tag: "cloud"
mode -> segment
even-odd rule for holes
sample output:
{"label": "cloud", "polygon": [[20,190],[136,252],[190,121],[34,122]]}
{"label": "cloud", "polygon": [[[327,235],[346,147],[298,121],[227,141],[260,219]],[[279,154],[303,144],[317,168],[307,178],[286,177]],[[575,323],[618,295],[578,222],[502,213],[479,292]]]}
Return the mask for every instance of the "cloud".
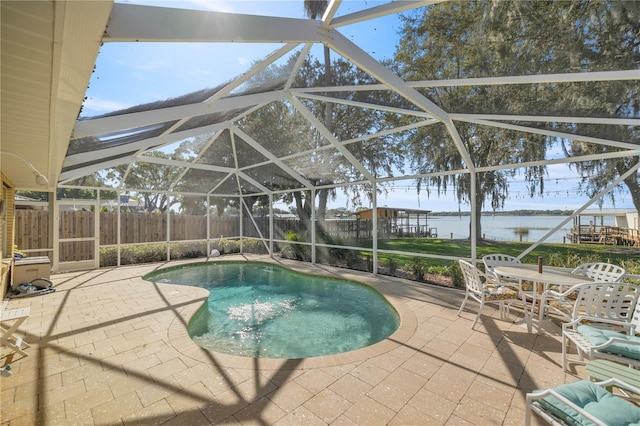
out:
{"label": "cloud", "polygon": [[250,61],[245,57],[241,56],[242,57],[238,57],[237,60],[238,64],[243,65],[244,65]]}
{"label": "cloud", "polygon": [[185,2],[191,6],[185,6],[191,9],[191,7],[199,9],[230,13],[235,11],[233,6],[234,5],[226,2],[213,1],[209,0],[190,0]]}
{"label": "cloud", "polygon": [[[115,101],[96,98],[87,98],[83,104],[83,115],[92,115],[119,110],[122,109],[127,108],[131,105]],[[90,111],[94,114],[85,114]]]}
{"label": "cloud", "polygon": [[186,71],[186,74],[193,77],[210,77],[214,76],[214,73],[207,69],[190,69]]}
{"label": "cloud", "polygon": [[129,57],[127,60],[116,60],[115,63],[122,66],[130,68],[135,70],[146,71],[154,71],[160,69],[166,68],[168,64],[166,61],[155,61],[143,63],[133,63]]}

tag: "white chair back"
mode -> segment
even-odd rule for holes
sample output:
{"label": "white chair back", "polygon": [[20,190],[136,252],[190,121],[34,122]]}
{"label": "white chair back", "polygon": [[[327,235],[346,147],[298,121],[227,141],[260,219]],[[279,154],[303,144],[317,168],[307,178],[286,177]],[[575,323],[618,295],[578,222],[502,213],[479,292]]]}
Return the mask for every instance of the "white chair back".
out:
{"label": "white chair back", "polygon": [[482,293],[483,287],[483,283],[481,279],[480,274],[478,270],[475,266],[468,262],[464,260],[460,259],[459,262],[463,275],[465,281],[465,285],[469,290],[475,294],[479,294]]}
{"label": "white chair back", "polygon": [[521,261],[517,258],[513,256],[504,254],[489,254],[482,257],[486,272],[495,275],[494,268],[497,266],[503,266],[521,264]]}
{"label": "white chair back", "polygon": [[632,317],[630,322],[635,328],[634,333],[640,335],[640,298],[639,298],[634,308]]}
{"label": "white chair back", "polygon": [[587,263],[580,265],[572,271],[572,273],[585,276],[597,282],[620,282],[626,273],[626,270],[619,266],[602,262],[597,262],[593,263]]}
{"label": "white chair back", "polygon": [[640,296],[640,287],[631,284],[619,283],[608,283],[600,282],[598,283],[586,283],[577,285],[578,289],[577,297],[574,303],[572,317],[574,319],[581,315],[599,318],[605,318],[627,322],[631,322],[634,317],[640,316],[640,314],[636,313],[638,301]]}

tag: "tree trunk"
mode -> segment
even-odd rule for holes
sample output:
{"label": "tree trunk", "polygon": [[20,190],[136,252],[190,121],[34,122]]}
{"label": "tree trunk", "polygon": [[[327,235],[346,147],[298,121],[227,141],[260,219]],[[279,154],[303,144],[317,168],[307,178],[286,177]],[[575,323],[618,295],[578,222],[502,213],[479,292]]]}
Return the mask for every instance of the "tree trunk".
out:
{"label": "tree trunk", "polygon": [[625,183],[629,189],[632,201],[637,211],[640,212],[640,185],[638,184],[637,173],[633,174],[624,180]]}
{"label": "tree trunk", "polygon": [[325,228],[326,215],[328,198],[330,190],[325,188],[326,189],[321,189],[317,191],[318,195],[318,206],[317,213],[316,217],[318,226],[323,232]]}
{"label": "tree trunk", "polygon": [[[475,212],[476,236],[477,241],[482,241],[481,216],[483,203],[482,202],[485,198],[486,194],[482,190],[482,182],[478,175],[476,175],[476,190],[475,197],[476,195]],[[471,232],[471,224],[473,219],[473,215],[470,219],[469,240],[471,240],[472,233]]]}
{"label": "tree trunk", "polygon": [[310,202],[306,202],[302,195],[303,194],[300,190],[293,193],[296,204],[297,211],[302,225],[306,232],[310,232],[311,228],[310,211],[309,206]]}

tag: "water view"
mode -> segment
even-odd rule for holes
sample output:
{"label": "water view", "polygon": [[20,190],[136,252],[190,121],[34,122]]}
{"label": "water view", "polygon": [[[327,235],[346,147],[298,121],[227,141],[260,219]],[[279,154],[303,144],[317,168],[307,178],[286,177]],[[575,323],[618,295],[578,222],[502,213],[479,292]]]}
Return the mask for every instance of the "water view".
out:
{"label": "water view", "polygon": [[[534,242],[538,240],[564,220],[567,216],[482,216],[481,222],[483,235],[487,239],[503,241],[517,241]],[[429,228],[437,228],[438,238],[468,239],[469,233],[470,216],[429,216],[428,221]],[[547,239],[546,242],[555,243],[562,243],[564,238],[573,226],[573,220],[569,222]],[[610,226],[614,224],[614,217],[605,217],[603,223]]]}

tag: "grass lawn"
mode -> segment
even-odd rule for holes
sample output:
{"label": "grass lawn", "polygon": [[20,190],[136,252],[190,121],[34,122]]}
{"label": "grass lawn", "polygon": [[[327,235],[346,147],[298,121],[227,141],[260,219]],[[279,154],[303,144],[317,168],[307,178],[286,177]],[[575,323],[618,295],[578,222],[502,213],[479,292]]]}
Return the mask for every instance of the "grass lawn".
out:
{"label": "grass lawn", "polygon": [[[629,271],[629,264],[634,264],[640,267],[640,249],[636,247],[610,246],[595,244],[559,244],[543,244],[537,247],[521,260],[525,263],[537,263],[538,256],[542,256],[545,264],[551,266],[574,267],[581,263],[601,261],[626,266],[630,273],[640,274],[640,269],[636,272]],[[470,241],[460,240],[422,238],[405,238],[382,241],[378,241],[378,248],[384,250],[409,251],[419,253],[460,257],[470,257],[471,249]],[[483,255],[491,253],[500,253],[518,256],[533,243],[493,241],[480,241],[477,246],[477,256],[479,260]],[[383,263],[391,258],[400,265],[413,261],[413,256],[380,254],[380,262]],[[425,264],[431,266],[447,266],[451,264],[451,260],[431,259],[424,259]]]}

